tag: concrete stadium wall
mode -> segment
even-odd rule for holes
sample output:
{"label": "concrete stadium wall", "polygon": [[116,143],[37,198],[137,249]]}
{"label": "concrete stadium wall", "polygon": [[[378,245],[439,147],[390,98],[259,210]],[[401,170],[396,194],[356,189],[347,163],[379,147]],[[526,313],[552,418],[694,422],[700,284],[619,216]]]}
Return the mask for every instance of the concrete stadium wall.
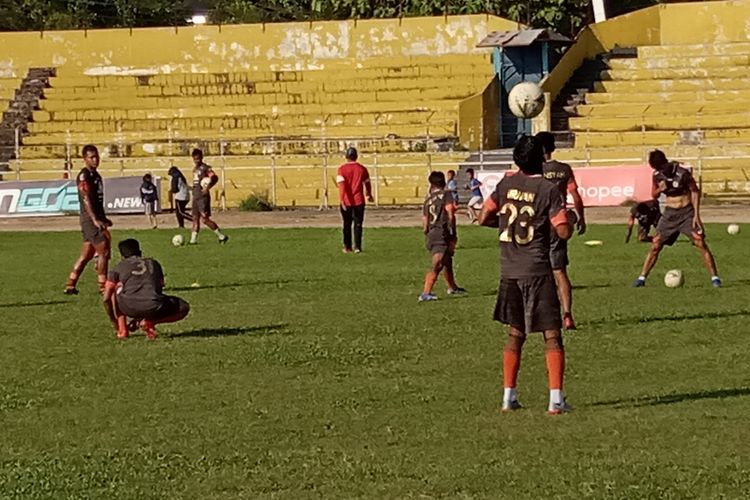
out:
{"label": "concrete stadium wall", "polygon": [[346,66],[369,58],[399,56],[431,56],[482,52],[474,46],[491,31],[517,29],[518,23],[492,16],[476,15],[353,21],[161,28],[19,33],[0,33],[0,77],[21,77],[31,67],[58,67],[63,74],[107,75],[188,72],[220,72],[295,69],[321,69],[335,65]]}

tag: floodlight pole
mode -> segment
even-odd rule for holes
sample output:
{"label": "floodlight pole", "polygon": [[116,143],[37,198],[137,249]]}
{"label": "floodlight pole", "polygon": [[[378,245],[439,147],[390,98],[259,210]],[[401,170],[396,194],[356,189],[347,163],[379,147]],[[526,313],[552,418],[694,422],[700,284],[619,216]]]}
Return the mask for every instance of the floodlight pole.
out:
{"label": "floodlight pole", "polygon": [[604,21],[607,19],[606,8],[606,0],[592,0],[594,15],[594,19],[596,23]]}

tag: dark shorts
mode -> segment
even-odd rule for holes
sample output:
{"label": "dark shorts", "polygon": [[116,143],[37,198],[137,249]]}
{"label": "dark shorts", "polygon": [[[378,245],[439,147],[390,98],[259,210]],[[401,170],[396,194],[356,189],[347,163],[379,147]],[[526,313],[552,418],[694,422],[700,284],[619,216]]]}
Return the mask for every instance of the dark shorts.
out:
{"label": "dark shorts", "polygon": [[188,303],[179,297],[169,296],[164,296],[160,301],[152,302],[145,302],[137,303],[118,298],[117,305],[121,313],[132,318],[152,320],[158,320],[177,315],[179,313],[187,313],[190,308]]}
{"label": "dark shorts", "polygon": [[436,235],[428,235],[426,239],[426,248],[432,255],[441,254],[445,254],[451,256],[453,256],[455,252],[456,242],[457,241],[455,237]]}
{"label": "dark shorts", "polygon": [[209,195],[205,195],[194,198],[192,206],[192,213],[194,217],[202,217],[200,216],[211,217],[211,201]]}
{"label": "dark shorts", "polygon": [[103,243],[109,244],[111,238],[107,229],[102,229],[95,226],[93,222],[89,220],[81,220],[81,228],[83,240],[97,246]]}
{"label": "dark shorts", "polygon": [[673,245],[681,233],[692,240],[703,236],[702,234],[694,233],[693,227],[694,207],[690,205],[682,208],[677,209],[666,207],[657,225],[656,232],[661,238],[664,245]]}
{"label": "dark shorts", "polygon": [[524,278],[501,278],[497,301],[494,313],[494,320],[517,328],[525,333],[540,332],[547,330],[558,330],[562,328],[560,305],[554,278],[551,273],[545,276]]}
{"label": "dark shorts", "polygon": [[550,244],[550,263],[553,270],[564,269],[569,265],[568,254],[568,241],[558,237],[554,229],[551,233]]}

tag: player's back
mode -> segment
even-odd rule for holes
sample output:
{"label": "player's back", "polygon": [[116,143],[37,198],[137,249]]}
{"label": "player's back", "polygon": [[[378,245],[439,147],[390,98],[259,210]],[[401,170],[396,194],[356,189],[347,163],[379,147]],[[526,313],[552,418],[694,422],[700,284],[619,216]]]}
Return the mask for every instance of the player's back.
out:
{"label": "player's back", "polygon": [[556,160],[551,160],[543,164],[543,177],[557,186],[561,193],[566,194],[568,190],[568,186],[574,177],[572,169],[568,164],[560,162]]}
{"label": "player's back", "polygon": [[138,303],[149,304],[160,300],[163,296],[163,287],[164,275],[160,264],[155,259],[139,257],[129,257],[122,260],[111,273],[117,284],[117,292],[118,300],[126,300],[129,304]]}
{"label": "player's back", "polygon": [[337,183],[345,183],[347,199],[343,200],[347,206],[365,205],[364,184],[369,178],[369,174],[365,166],[355,161],[344,163],[339,167],[337,175]]}
{"label": "player's back", "polygon": [[453,195],[449,190],[441,190],[430,191],[426,198],[423,207],[423,215],[428,218],[428,234],[431,236],[439,236],[445,238],[451,236],[450,218],[448,210],[451,205],[455,205],[455,201]]}
{"label": "player's back", "polygon": [[501,254],[501,272],[504,277],[515,278],[542,276],[552,272],[549,257],[550,240],[552,228],[551,219],[566,217],[564,209],[563,196],[554,184],[539,176],[529,176],[517,171],[514,175],[504,177],[497,187],[495,197],[498,205]]}

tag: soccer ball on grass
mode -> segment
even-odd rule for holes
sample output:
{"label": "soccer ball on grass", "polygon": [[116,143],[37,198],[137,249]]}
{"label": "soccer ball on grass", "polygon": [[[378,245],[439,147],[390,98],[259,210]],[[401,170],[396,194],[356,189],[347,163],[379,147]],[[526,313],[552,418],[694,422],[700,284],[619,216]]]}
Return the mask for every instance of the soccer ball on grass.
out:
{"label": "soccer ball on grass", "polygon": [[172,244],[176,247],[182,246],[184,243],[184,239],[182,235],[178,234],[172,238]]}
{"label": "soccer ball on grass", "polygon": [[673,269],[668,271],[665,276],[664,281],[665,285],[669,288],[676,288],[681,287],[684,283],[684,279],[682,271]]}
{"label": "soccer ball on grass", "polygon": [[532,82],[522,82],[513,87],[510,92],[508,98],[508,103],[510,111],[517,117],[527,119],[533,118],[540,114],[544,108],[545,104],[545,98],[544,93],[540,86]]}
{"label": "soccer ball on grass", "polygon": [[736,235],[740,232],[740,228],[738,224],[729,224],[727,228],[727,232],[731,235]]}

